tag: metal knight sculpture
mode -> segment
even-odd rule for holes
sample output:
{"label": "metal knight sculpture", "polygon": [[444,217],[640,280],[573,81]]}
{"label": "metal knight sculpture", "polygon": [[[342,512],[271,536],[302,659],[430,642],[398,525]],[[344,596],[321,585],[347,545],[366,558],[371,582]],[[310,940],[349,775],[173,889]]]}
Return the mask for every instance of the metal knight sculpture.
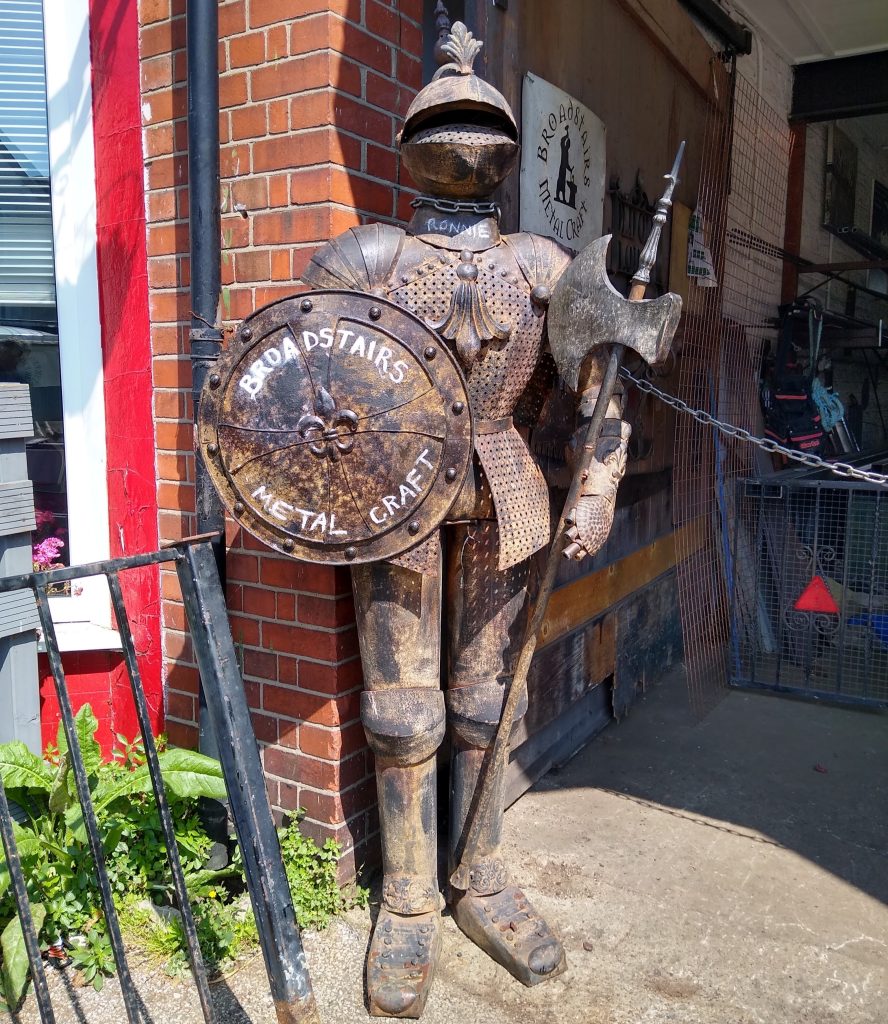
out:
{"label": "metal knight sculpture", "polygon": [[[530,234],[501,235],[491,194],[515,166],[519,152],[518,126],[503,96],[472,71],[481,44],[458,22],[442,49],[450,59],[410,105],[400,139],[401,159],[422,191],[407,231],[383,223],[351,229],[319,250],[303,279],[321,289],[353,289],[382,296],[416,314],[453,347],[465,375],[475,434],[475,455],[461,492],[442,527],[401,557],[354,567],[353,576],[365,685],[361,717],[376,760],[384,865],[383,900],[367,959],[367,983],[372,1015],[418,1018],[427,1000],[440,948],[442,899],[437,878],[436,756],[448,727],[452,740],[449,855],[455,861],[486,752],[492,740],[512,674],[526,612],[530,557],[551,540],[547,486],[512,418],[534,375],[546,342],[546,314],[553,287],[572,256],[554,241]],[[447,893],[452,915],[462,931],[523,983],[531,986],[565,970],[564,947],[508,872],[500,851],[504,793],[501,780],[466,890]],[[608,536],[629,434],[615,398],[595,469],[577,507],[575,535],[585,554],[595,552]],[[442,652],[441,603],[445,602],[449,636]],[[594,380],[581,400],[595,402]],[[441,658],[445,661],[446,690],[441,689]]]}
{"label": "metal knight sculpture", "polygon": [[[267,305],[244,321],[201,396],[199,444],[211,474],[233,517],[273,547],[299,558],[351,565],[364,678],[361,717],[376,762],[384,873],[382,903],[367,957],[367,987],[372,1015],[417,1018],[425,1007],[439,954],[444,897],[460,930],[528,986],[562,973],[566,965],[562,944],[507,870],[501,851],[505,777],[503,767],[511,727],[527,710],[525,683],[536,630],[561,554],[578,559],[599,551],[612,526],[617,488],[625,468],[629,431],[615,387],[619,355],[627,345],[653,364],[667,354],[681,305],[677,295],[642,302],[647,270],[640,269],[628,301],[610,286],[605,269],[606,237],[571,261],[571,253],[548,238],[525,233],[501,236],[493,193],[514,167],[519,153],[518,126],[504,97],[471,70],[481,44],[459,22],[436,48],[448,61],[412,102],[400,138],[402,160],[422,191],[407,230],[382,223],[353,228],[319,249],[303,278],[314,291]],[[529,559],[551,540],[548,488],[514,421],[540,414],[533,397],[547,345],[565,382],[576,392],[581,420],[578,469],[537,599],[534,620],[527,627]],[[449,729],[452,750],[448,884],[443,898],[437,874],[437,752]],[[678,166],[656,214],[662,226]],[[642,263],[649,269],[657,252],[654,235]]]}

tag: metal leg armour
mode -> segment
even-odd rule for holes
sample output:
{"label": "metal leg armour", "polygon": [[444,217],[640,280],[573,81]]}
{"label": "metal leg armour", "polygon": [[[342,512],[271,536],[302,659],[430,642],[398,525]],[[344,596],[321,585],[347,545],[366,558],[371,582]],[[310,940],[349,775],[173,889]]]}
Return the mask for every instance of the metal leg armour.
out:
{"label": "metal leg armour", "polygon": [[376,563],[354,569],[353,581],[366,686],[360,710],[368,742],[375,754],[384,869],[383,899],[367,958],[367,984],[371,1016],[417,1018],[422,1014],[431,986],[441,941],[440,900],[437,881],[437,844],[436,753],[445,731],[444,701],[440,688],[440,575],[421,575],[388,563]]}
{"label": "metal leg armour", "polygon": [[[476,522],[452,528],[447,581],[447,593],[450,622],[450,669],[446,703],[452,738],[450,859],[452,869],[458,857],[481,770],[490,747],[513,673],[526,618],[528,561],[506,570],[497,569],[497,525],[493,522]],[[450,900],[454,919],[463,932],[525,985],[532,985],[562,972],[566,966],[563,947],[518,887],[510,883],[500,848],[504,808],[504,778],[499,779],[499,791],[486,821],[482,823],[482,840],[470,873],[471,884],[468,892],[451,891]],[[526,698],[516,714],[516,723],[524,716]]]}

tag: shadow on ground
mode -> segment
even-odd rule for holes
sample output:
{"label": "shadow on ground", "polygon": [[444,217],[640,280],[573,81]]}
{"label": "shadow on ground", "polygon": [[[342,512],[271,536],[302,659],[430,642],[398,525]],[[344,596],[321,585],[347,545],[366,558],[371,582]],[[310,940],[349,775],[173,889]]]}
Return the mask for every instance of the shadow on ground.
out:
{"label": "shadow on ground", "polygon": [[794,852],[886,904],[888,897],[888,713],[841,709],[767,694],[734,691],[700,723],[691,718],[680,672],[652,692],[624,724],[611,726],[603,736],[541,782],[539,788],[592,788],[658,805],[663,812],[708,819],[710,829],[733,828]]}

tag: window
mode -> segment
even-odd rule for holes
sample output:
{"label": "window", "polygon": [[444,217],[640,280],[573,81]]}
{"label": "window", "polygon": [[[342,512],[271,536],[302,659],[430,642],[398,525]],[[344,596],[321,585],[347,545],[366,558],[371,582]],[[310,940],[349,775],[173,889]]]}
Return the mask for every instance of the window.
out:
{"label": "window", "polygon": [[[46,1],[46,14],[41,0],[0,0],[0,380],[17,380],[30,384],[35,436],[28,446],[28,470],[33,482],[38,521],[36,553],[43,562],[88,562],[108,556],[107,503],[104,410],[96,255],[96,212],[87,0]],[[104,582],[98,579],[52,600],[56,621],[89,621],[108,626],[111,617]]]}

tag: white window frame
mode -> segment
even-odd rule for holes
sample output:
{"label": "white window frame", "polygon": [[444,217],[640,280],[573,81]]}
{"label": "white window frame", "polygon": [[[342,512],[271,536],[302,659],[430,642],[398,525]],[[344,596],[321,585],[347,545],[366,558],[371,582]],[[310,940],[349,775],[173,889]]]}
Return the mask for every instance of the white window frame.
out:
{"label": "white window frame", "polygon": [[[96,196],[88,0],[43,0],[50,172],[68,506],[69,554],[72,565],[109,558],[106,429],[97,261]],[[111,612],[107,586],[102,576],[75,582],[72,596],[50,598],[53,620],[59,623],[87,623],[107,629],[111,626]],[[75,633],[62,649],[102,646],[84,636],[82,645],[78,645]]]}

